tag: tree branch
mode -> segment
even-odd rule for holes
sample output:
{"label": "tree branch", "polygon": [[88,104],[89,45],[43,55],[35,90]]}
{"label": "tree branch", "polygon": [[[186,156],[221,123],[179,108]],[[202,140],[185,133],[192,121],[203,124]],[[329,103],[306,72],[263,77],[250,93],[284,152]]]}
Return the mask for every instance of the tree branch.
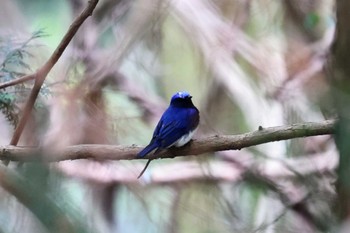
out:
{"label": "tree branch", "polygon": [[[201,139],[195,139],[185,146],[180,148],[171,148],[158,154],[157,157],[162,158],[172,158],[180,156],[195,155],[211,152],[227,150],[237,150],[248,147],[270,142],[310,136],[325,135],[334,133],[335,124],[335,120],[328,120],[318,123],[303,123],[284,126],[265,128],[261,128],[256,131],[238,135],[219,135],[211,136]],[[65,148],[58,153],[47,152],[51,155],[44,158],[40,157],[41,152],[40,148],[5,146],[0,147],[0,159],[14,161],[34,161],[43,160],[49,162],[68,160],[81,159],[114,160],[127,160],[136,159],[136,155],[143,148],[135,146],[101,145],[73,145]],[[149,156],[144,159],[154,159],[154,156]]]}
{"label": "tree branch", "polygon": [[97,4],[99,0],[90,0],[87,7],[83,11],[73,22],[70,26],[67,32],[56,49],[46,63],[33,74],[32,75],[28,75],[18,79],[16,83],[18,83],[18,80],[25,81],[35,77],[35,82],[32,90],[30,94],[29,98],[24,107],[23,114],[15,131],[10,144],[13,145],[17,145],[18,142],[24,128],[28,120],[33,107],[42,85],[47,75],[59,59],[79,28],[86,19],[91,15]]}
{"label": "tree branch", "polygon": [[[46,228],[48,232],[87,232],[86,229],[82,228],[83,225],[75,224],[76,219],[72,215],[68,216],[66,211],[60,206],[55,203],[52,198],[47,195],[47,191],[44,187],[39,186],[38,182],[28,182],[28,178],[20,175],[16,172],[9,169],[3,165],[0,165],[0,185],[3,190],[5,190],[12,195],[21,203],[31,211],[37,218]],[[46,213],[50,213],[50,217],[48,218]],[[40,187],[40,192],[38,192],[38,187]]]}
{"label": "tree branch", "polygon": [[35,79],[36,73],[31,74],[27,75],[26,75],[16,79],[5,82],[0,84],[0,89],[1,89],[11,86],[15,85],[31,80]]}

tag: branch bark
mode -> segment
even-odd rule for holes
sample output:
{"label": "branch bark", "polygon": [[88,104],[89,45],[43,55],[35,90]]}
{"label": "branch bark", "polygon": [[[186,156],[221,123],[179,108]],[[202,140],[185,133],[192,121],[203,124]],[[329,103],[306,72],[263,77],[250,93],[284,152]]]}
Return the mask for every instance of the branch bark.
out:
{"label": "branch bark", "polygon": [[[303,123],[284,126],[265,128],[261,128],[256,131],[238,135],[217,135],[211,136],[201,139],[195,139],[185,146],[180,148],[172,148],[163,151],[157,155],[157,158],[172,158],[180,156],[193,155],[197,155],[211,152],[229,150],[236,150],[265,143],[290,139],[302,137],[333,134],[336,122],[333,120],[328,120],[318,123]],[[14,161],[39,161],[54,162],[66,160],[83,159],[112,160],[129,160],[136,159],[136,155],[143,148],[136,146],[100,145],[77,145],[66,147],[62,151],[54,153],[50,152],[45,153],[39,148],[4,146],[0,146],[0,159]],[[154,156],[149,156],[144,159],[154,159]],[[41,154],[49,154],[44,159]]]}
{"label": "branch bark", "polygon": [[39,92],[44,81],[50,71],[59,59],[70,42],[84,21],[91,15],[97,4],[99,0],[90,0],[87,7],[83,11],[73,22],[70,26],[67,32],[56,49],[46,63],[33,74],[25,76],[18,80],[24,81],[29,80],[35,77],[35,82],[33,88],[31,92],[28,100],[25,105],[22,116],[11,140],[10,145],[17,145],[24,128],[28,120]]}

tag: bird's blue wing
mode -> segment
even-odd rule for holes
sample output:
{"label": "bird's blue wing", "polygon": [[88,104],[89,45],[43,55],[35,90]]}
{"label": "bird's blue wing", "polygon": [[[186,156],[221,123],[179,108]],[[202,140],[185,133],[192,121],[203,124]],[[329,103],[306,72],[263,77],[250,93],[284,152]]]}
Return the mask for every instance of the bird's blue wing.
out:
{"label": "bird's blue wing", "polygon": [[153,136],[151,141],[142,151],[138,153],[137,157],[140,158],[144,157],[148,154],[157,149],[161,146],[160,140],[158,140],[158,136],[160,131],[164,126],[163,122],[164,114],[163,114],[162,118],[161,118],[156,127],[155,132],[154,130]]}
{"label": "bird's blue wing", "polygon": [[164,149],[170,146],[183,136],[196,128],[198,124],[199,120],[198,110],[188,109],[178,109],[170,107],[166,110],[158,124],[155,130],[151,141],[138,155],[139,158],[145,156],[150,153],[154,150]]}
{"label": "bird's blue wing", "polygon": [[164,127],[158,136],[158,140],[160,143],[160,148],[166,148],[170,146],[183,136],[189,132],[187,129],[187,127],[183,125],[184,124],[180,121],[175,121],[165,126]]}
{"label": "bird's blue wing", "polygon": [[194,109],[180,109],[182,110],[172,108],[163,115],[161,122],[162,122],[156,130],[154,136],[156,138],[160,141],[160,148],[166,148],[170,146],[183,136],[193,130],[198,126],[199,118],[198,110]]}

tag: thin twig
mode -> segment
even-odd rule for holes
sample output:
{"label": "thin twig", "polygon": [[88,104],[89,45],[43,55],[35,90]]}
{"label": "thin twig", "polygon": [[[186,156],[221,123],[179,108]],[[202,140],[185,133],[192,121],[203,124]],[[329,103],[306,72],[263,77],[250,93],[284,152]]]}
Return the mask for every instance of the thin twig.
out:
{"label": "thin twig", "polygon": [[[86,19],[91,15],[97,4],[99,0],[90,0],[87,7],[83,11],[73,22],[70,26],[67,32],[56,49],[46,63],[33,74],[32,75],[35,79],[35,83],[28,100],[24,108],[22,117],[21,118],[10,143],[12,145],[17,145],[18,141],[28,120],[39,92],[44,81],[50,71],[59,59],[66,48],[76,33],[79,28]],[[19,79],[25,79],[23,77]],[[26,78],[28,79],[31,75]]]}
{"label": "thin twig", "polygon": [[31,80],[35,79],[36,75],[36,73],[32,74],[31,74],[23,76],[17,79],[11,80],[0,84],[0,89],[1,89],[11,86],[15,85]]}
{"label": "thin twig", "polygon": [[[333,134],[335,126],[335,120],[328,120],[318,123],[303,123],[284,126],[266,128],[262,128],[256,131],[238,135],[216,135],[200,139],[196,139],[192,141],[185,146],[180,148],[172,148],[163,151],[156,155],[147,156],[143,159],[168,158],[173,158],[178,156],[195,155],[218,151],[231,150],[239,150],[248,147],[271,142],[285,140],[302,137],[322,135]],[[136,159],[136,156],[142,148],[137,146],[127,146],[109,145],[86,144],[71,146],[64,148],[58,153],[46,157],[45,161],[51,162],[67,160],[82,159],[86,159],[90,158],[100,160],[129,160]],[[40,156],[40,148],[31,147],[0,146],[0,159],[4,160],[21,161],[32,161],[43,160]]]}

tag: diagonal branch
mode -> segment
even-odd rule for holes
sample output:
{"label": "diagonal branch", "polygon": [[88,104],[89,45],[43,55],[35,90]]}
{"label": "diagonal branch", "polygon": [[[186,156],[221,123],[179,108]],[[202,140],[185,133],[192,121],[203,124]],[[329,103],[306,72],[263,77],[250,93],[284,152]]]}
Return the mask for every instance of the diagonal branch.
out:
{"label": "diagonal branch", "polygon": [[26,75],[16,79],[1,83],[0,85],[0,89],[1,89],[11,86],[15,85],[31,80],[35,79],[36,73],[31,74],[27,75]]}
{"label": "diagonal branch", "polygon": [[34,86],[30,94],[29,98],[24,107],[23,114],[15,131],[10,144],[13,145],[17,145],[18,142],[24,128],[28,120],[33,107],[42,85],[47,75],[59,59],[79,28],[86,19],[91,15],[97,4],[99,0],[90,0],[87,7],[83,11],[73,22],[70,26],[67,32],[56,49],[46,63],[33,74],[28,76],[24,76],[18,80],[28,80],[32,78],[35,78]]}
{"label": "diagonal branch", "polygon": [[[48,232],[86,232],[86,231],[81,224],[75,224],[76,219],[72,219],[72,216],[67,216],[68,213],[61,206],[54,202],[52,198],[46,193],[44,187],[40,187],[41,192],[38,192],[38,182],[28,182],[28,178],[26,178],[14,171],[12,171],[3,165],[0,165],[0,185],[3,190],[5,190],[12,195],[21,203],[31,211],[41,222],[46,228]],[[47,213],[50,213],[51,217],[47,217]]]}
{"label": "diagonal branch", "polygon": [[[211,136],[201,139],[194,140],[186,146],[179,148],[172,148],[159,153],[156,157],[165,158],[172,158],[180,156],[193,155],[197,155],[211,152],[229,150],[236,150],[265,143],[290,139],[302,137],[333,134],[336,122],[333,120],[328,120],[318,123],[303,123],[284,126],[265,128],[261,128],[256,131],[238,135],[219,135]],[[44,158],[44,160],[50,162],[79,159],[116,160],[129,160],[136,159],[136,155],[143,148],[136,146],[99,145],[77,145],[64,148],[60,153],[56,153]],[[9,146],[2,146],[0,149],[0,157],[2,160],[23,161],[32,161],[43,160],[40,156],[40,148],[19,147]],[[155,159],[151,156],[144,159]]]}

